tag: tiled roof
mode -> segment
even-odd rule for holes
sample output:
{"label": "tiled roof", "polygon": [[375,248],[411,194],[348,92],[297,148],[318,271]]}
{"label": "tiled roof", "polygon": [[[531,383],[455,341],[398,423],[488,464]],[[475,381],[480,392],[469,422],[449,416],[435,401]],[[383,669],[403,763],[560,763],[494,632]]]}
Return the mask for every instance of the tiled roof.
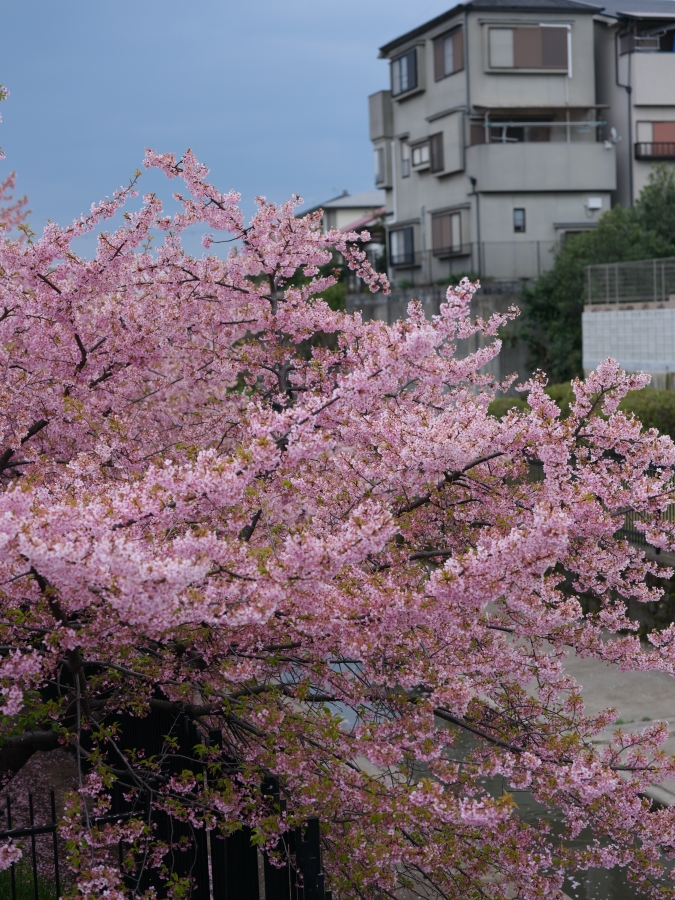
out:
{"label": "tiled roof", "polygon": [[[386,56],[399,45],[420,36],[430,29],[442,24],[446,21],[456,17],[461,11],[485,10],[553,12],[571,12],[592,14],[601,12],[603,8],[602,4],[580,2],[580,0],[468,0],[466,2],[458,4],[442,14],[382,46],[380,50],[380,56]],[[635,3],[630,0],[623,0],[624,5],[635,6],[643,2],[659,2],[659,0],[639,0]],[[660,0],[661,3],[673,2],[673,0]]]}

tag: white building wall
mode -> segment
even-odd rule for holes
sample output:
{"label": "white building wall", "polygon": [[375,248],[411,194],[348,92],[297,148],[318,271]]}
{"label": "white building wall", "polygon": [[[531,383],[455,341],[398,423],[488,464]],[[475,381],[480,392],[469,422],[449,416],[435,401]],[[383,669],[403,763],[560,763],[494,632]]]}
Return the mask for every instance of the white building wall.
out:
{"label": "white building wall", "polygon": [[645,371],[653,374],[655,386],[663,386],[666,374],[675,372],[675,307],[662,309],[636,310],[584,311],[582,319],[583,368],[586,374],[608,357],[616,359],[625,370],[632,372]]}

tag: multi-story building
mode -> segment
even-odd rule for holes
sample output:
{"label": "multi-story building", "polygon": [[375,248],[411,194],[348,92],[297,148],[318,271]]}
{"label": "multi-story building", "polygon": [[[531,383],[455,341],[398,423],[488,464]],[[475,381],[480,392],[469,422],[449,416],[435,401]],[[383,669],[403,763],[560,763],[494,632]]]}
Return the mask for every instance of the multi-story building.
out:
{"label": "multi-story building", "polygon": [[594,5],[576,0],[468,0],[383,46],[379,55],[390,62],[390,88],[370,96],[370,131],[375,150],[376,186],[386,189],[390,263],[393,279],[428,283],[462,271],[507,278],[533,277],[552,263],[552,250],[565,235],[592,227],[613,202],[631,204],[646,182],[655,161],[675,159],[675,0],[609,0],[609,5]]}
{"label": "multi-story building", "polygon": [[575,0],[469,0],[381,47],[380,56],[390,61],[391,87],[370,96],[370,130],[375,149],[376,183],[386,189],[391,268],[394,278],[430,282],[461,271],[511,278],[535,276],[551,263],[553,247],[563,234],[593,227],[602,211],[609,209],[616,184],[616,147],[608,138],[604,107],[597,102],[594,56],[594,17],[600,9]]}
{"label": "multi-story building", "polygon": [[595,19],[595,49],[597,94],[599,102],[607,106],[604,115],[616,146],[618,175],[615,200],[625,206],[631,205],[647,182],[651,168],[656,161],[675,161],[675,0],[612,0]]}

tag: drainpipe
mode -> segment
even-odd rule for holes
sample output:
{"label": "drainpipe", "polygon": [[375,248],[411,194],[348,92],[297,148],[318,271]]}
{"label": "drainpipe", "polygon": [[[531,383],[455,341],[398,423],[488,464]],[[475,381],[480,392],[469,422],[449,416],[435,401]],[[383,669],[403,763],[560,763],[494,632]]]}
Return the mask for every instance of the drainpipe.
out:
{"label": "drainpipe", "polygon": [[469,179],[472,185],[473,190],[470,196],[475,196],[476,200],[476,216],[477,238],[477,250],[478,272],[480,278],[482,275],[482,254],[481,237],[480,216],[479,193],[477,190],[477,179],[469,175]]}
{"label": "drainpipe", "polygon": [[397,222],[397,186],[396,182],[397,178],[396,155],[396,141],[392,139],[390,143],[391,161],[392,183],[392,190],[393,220],[388,224],[393,224]]}
{"label": "drainpipe", "polygon": [[633,167],[633,154],[634,150],[633,146],[632,121],[632,86],[630,85],[631,75],[631,61],[632,53],[628,53],[628,84],[621,84],[619,80],[619,64],[618,41],[619,34],[617,29],[615,33],[615,76],[616,86],[625,89],[627,96],[628,109],[629,155],[629,181],[630,205],[633,206],[634,202]]}

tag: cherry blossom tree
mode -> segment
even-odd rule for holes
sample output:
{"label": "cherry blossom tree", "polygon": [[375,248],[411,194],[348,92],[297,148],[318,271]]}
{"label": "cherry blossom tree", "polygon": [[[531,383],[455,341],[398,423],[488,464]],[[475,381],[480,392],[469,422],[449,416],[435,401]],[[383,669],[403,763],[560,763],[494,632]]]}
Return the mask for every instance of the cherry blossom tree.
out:
{"label": "cherry blossom tree", "polygon": [[[40,238],[0,246],[0,354],[4,377],[0,403],[0,600],[2,717],[0,771],[6,782],[37,752],[68,748],[79,764],[80,782],[63,824],[81,897],[129,896],[108,849],[122,838],[146,852],[147,865],[160,865],[165,847],[134,818],[94,828],[91,811],[106,813],[116,778],[145,791],[157,807],[200,828],[228,830],[250,825],[265,848],[309,815],[321,817],[327,879],[340,898],[411,896],[455,898],[558,897],[565,874],[594,866],[621,866],[647,895],[669,896],[660,861],[675,851],[675,816],[643,798],[647,785],[675,776],[675,765],[661,750],[667,726],[656,723],[599,747],[593,739],[617,714],[588,715],[563,662],[570,651],[630,669],[674,670],[675,627],[640,642],[624,601],[657,599],[645,576],[657,568],[616,534],[632,510],[651,545],[675,548],[675,530],[662,513],[674,500],[674,444],[616,409],[621,398],[647,381],[607,361],[574,388],[576,401],[564,422],[539,377],[528,384],[530,411],[495,419],[487,409],[496,387],[480,370],[499,352],[498,327],[516,311],[473,322],[469,307],[476,286],[462,281],[431,321],[413,301],[406,320],[391,325],[332,310],[318,297],[334,280],[321,274],[336,250],[372,290],[389,288],[358,248],[365,235],[321,231],[320,214],[299,217],[296,199],[279,207],[261,198],[248,225],[233,194],[217,192],[190,151],[180,159],[148,151],[145,163],[184,183],[176,214],[167,214],[154,194],[135,202],[137,179],[65,229],[50,223]],[[151,723],[188,717],[201,734],[220,732],[222,740],[195,748],[208,777],[162,769],[163,754],[151,757],[121,739],[124,716]],[[563,820],[562,830],[521,820],[511,790],[526,790]],[[73,241],[121,213],[121,227],[100,233],[92,260],[76,254]],[[208,229],[201,258],[185,252],[180,236],[193,225]],[[278,779],[286,813],[260,790],[269,775]],[[458,359],[457,340],[479,333],[483,349]],[[498,775],[508,789],[497,796],[484,785]],[[16,859],[15,846],[0,852],[0,867]],[[209,250],[231,241],[226,258]]]}

